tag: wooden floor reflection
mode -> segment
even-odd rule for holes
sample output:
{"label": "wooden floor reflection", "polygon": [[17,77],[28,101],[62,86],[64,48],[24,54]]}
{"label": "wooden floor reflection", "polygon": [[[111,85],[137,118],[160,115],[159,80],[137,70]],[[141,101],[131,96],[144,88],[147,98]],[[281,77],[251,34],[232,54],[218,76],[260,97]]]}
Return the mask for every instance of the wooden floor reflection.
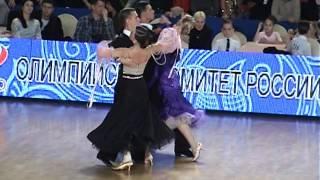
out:
{"label": "wooden floor reflection", "polygon": [[319,125],[317,121],[303,118],[237,114],[231,113],[211,113],[206,115],[204,119],[194,131],[197,136],[203,144],[205,148],[198,163],[192,163],[173,157],[173,146],[169,145],[155,154],[155,165],[151,169],[142,165],[135,165],[130,175],[125,172],[114,172],[95,159],[96,152],[86,138],[87,133],[99,124],[108,111],[108,107],[95,107],[91,109],[87,109],[82,105],[41,102],[21,102],[4,99],[0,99],[0,180],[7,180],[99,180],[128,179],[147,180],[151,179],[158,180],[187,180],[191,179],[212,180],[239,180],[272,180],[276,179],[283,180],[311,180],[319,179],[320,142]]}

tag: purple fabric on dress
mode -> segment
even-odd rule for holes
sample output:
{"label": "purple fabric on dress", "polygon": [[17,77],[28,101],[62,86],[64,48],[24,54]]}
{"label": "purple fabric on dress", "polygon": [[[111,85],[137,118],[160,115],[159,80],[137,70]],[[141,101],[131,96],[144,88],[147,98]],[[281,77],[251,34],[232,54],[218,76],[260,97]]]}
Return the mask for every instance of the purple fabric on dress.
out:
{"label": "purple fabric on dress", "polygon": [[173,71],[171,78],[168,77],[171,69],[174,64],[175,58],[178,62],[180,56],[176,51],[165,55],[166,57],[163,56],[159,61],[162,62],[166,59],[165,65],[161,66],[154,63],[153,71],[149,72],[148,76],[153,78],[149,78],[148,82],[150,98],[152,103],[156,106],[160,113],[161,119],[167,120],[170,117],[177,117],[186,113],[188,113],[194,116],[191,120],[190,124],[194,124],[200,117],[198,111],[193,108],[191,104],[187,101],[183,95],[181,87],[179,82],[180,78],[177,72]]}

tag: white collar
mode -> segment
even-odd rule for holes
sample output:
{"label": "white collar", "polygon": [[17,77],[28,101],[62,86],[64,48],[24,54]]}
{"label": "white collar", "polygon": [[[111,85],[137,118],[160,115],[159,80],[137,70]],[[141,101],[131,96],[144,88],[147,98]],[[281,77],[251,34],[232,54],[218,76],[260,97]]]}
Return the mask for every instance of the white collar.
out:
{"label": "white collar", "polygon": [[125,30],[124,28],[123,33],[129,37],[130,37],[131,33],[132,32],[126,29]]}
{"label": "white collar", "polygon": [[148,29],[152,31],[153,29],[151,24],[144,23],[140,23],[140,25],[147,27]]}

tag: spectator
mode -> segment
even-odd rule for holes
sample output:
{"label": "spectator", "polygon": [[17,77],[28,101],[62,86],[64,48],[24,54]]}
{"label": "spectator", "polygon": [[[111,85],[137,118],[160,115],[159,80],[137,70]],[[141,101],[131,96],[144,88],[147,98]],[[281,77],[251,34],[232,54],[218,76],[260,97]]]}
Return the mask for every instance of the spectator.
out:
{"label": "spectator", "polygon": [[180,7],[176,6],[174,7],[172,7],[170,11],[166,12],[166,17],[170,19],[168,19],[170,22],[170,24],[176,24],[185,14],[184,9]]}
{"label": "spectator", "polygon": [[286,32],[288,32],[288,40],[290,41],[294,40],[293,39],[296,35],[296,31],[292,29],[290,29]]}
{"label": "spectator", "polygon": [[300,0],[274,0],[272,4],[272,15],[275,16],[278,21],[282,21],[297,22],[300,20]]}
{"label": "spectator", "polygon": [[170,11],[170,9],[173,5],[173,4],[172,0],[150,0],[150,4],[154,7],[156,8],[157,13],[163,13],[167,11]]}
{"label": "spectator", "polygon": [[199,11],[194,14],[194,18],[195,22],[194,27],[191,31],[190,34],[189,48],[196,49],[202,49],[211,50],[211,43],[213,34],[211,28],[210,30],[206,24],[206,16],[204,12],[203,11]]}
{"label": "spectator", "polygon": [[116,0],[106,0],[107,5],[109,1],[110,3],[110,4],[117,12],[121,12],[119,11],[124,8],[124,4],[122,4],[122,1]]}
{"label": "spectator", "polygon": [[34,38],[41,39],[41,35],[40,22],[36,19],[35,18],[33,13],[34,5],[32,0],[25,0],[22,2],[22,6],[17,18],[14,18],[12,22],[11,27],[12,34],[14,37],[23,38]]}
{"label": "spectator", "polygon": [[117,15],[117,10],[112,6],[114,5],[112,5],[110,0],[106,0],[106,8],[108,12],[108,17],[112,18],[112,19],[116,17]]}
{"label": "spectator", "polygon": [[155,13],[152,7],[148,2],[144,1],[143,1],[136,4],[136,11],[140,19],[140,22],[141,24],[146,26],[150,29],[157,35],[161,32],[162,28],[167,27],[168,23],[169,25],[169,19],[164,16],[161,17],[159,23],[157,24],[151,25],[150,23],[153,19],[154,21]]}
{"label": "spectator", "polygon": [[95,42],[95,43],[99,42],[103,40],[111,40],[113,39],[115,35],[114,28],[112,20],[108,17],[108,13],[106,9],[105,8],[105,4],[104,0],[92,0],[91,10],[92,12],[91,14],[80,18],[78,22],[74,37],[76,41],[85,42]]}
{"label": "spectator", "polygon": [[239,50],[241,45],[240,41],[237,40],[233,38],[234,34],[234,29],[232,21],[228,20],[224,20],[222,28],[223,37],[222,39],[218,39],[217,41],[213,43],[212,48],[212,50],[227,51],[237,51]]}
{"label": "spectator", "polygon": [[316,0],[300,0],[301,2],[301,20],[316,21],[319,19],[319,10],[317,6]]}
{"label": "spectator", "polygon": [[245,4],[248,6],[249,10],[249,18],[251,19],[264,20],[271,15],[271,9],[273,0],[245,0],[244,3]]}
{"label": "spectator", "polygon": [[[275,17],[271,16],[265,20],[263,24],[261,23],[260,22],[255,36],[255,37],[254,41],[258,43],[271,44],[279,44],[283,43],[283,41],[279,33],[274,31],[274,26],[276,22],[276,21]],[[263,30],[264,31],[260,32],[261,29],[263,25]]]}
{"label": "spectator", "polygon": [[136,8],[135,8],[138,15],[140,19],[140,23],[143,24],[149,24],[155,17],[155,13],[150,3],[143,1],[144,2],[140,2],[136,4]]}
{"label": "spectator", "polygon": [[220,0],[221,16],[224,18],[230,18],[235,16],[237,4],[237,0]]}
{"label": "spectator", "polygon": [[190,0],[191,6],[190,4],[191,12],[203,11],[206,14],[212,16],[217,16],[219,14],[220,8],[220,4],[219,0],[213,0],[215,1],[209,0]]}
{"label": "spectator", "polygon": [[53,15],[54,8],[54,4],[53,0],[43,0],[41,4],[41,11],[37,13],[37,18],[40,22],[41,29],[42,39],[47,40],[63,40],[64,34],[63,36],[63,31],[61,22],[59,18],[57,16]]}
{"label": "spectator", "polygon": [[[113,6],[111,3],[111,0],[105,0],[106,5],[105,9],[106,8],[108,12],[108,17],[112,18],[112,19],[117,15],[117,11]],[[88,9],[92,9],[91,8],[90,0],[82,0],[82,1]]]}
{"label": "spectator", "polygon": [[189,41],[190,37],[189,36],[190,32],[193,28],[193,20],[192,16],[188,15],[186,15],[179,20],[181,21],[178,21],[177,25],[181,27],[181,42],[182,48],[189,48]]}
{"label": "spectator", "polygon": [[318,41],[319,39],[319,30],[317,24],[313,22],[310,22],[310,29],[307,35],[308,40],[311,46],[311,50],[312,56],[318,56],[316,57],[320,56],[320,45]]}
{"label": "spectator", "polygon": [[190,10],[190,0],[173,0],[173,6],[175,6],[180,7],[184,9],[184,12],[189,12]]}
{"label": "spectator", "polygon": [[298,32],[299,34],[295,37],[293,39],[289,44],[287,50],[293,54],[296,55],[301,55],[310,56],[311,54],[311,46],[309,42],[308,43],[307,35],[309,31],[310,27],[310,24],[307,22],[300,22],[298,26]]}
{"label": "spectator", "polygon": [[9,9],[5,1],[6,0],[0,0],[0,26],[3,25],[5,25],[7,22],[7,17],[10,10]]}

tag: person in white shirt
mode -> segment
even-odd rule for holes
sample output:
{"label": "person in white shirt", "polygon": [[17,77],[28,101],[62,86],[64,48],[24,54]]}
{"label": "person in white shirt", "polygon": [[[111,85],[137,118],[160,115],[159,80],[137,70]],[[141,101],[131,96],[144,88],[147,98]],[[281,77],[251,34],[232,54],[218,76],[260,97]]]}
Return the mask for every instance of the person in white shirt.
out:
{"label": "person in white shirt", "polygon": [[297,22],[300,20],[301,10],[301,4],[300,0],[273,0],[271,11],[271,14],[276,17],[277,20],[280,21],[286,21],[293,22],[291,23]]}
{"label": "person in white shirt", "polygon": [[274,31],[274,24],[276,23],[276,19],[274,16],[270,16],[264,21],[263,26],[263,31],[260,32],[260,31],[262,27],[262,23],[259,24],[254,40],[254,41],[258,43],[271,44],[282,44],[283,42],[283,41],[279,33]]}
{"label": "person in white shirt", "polygon": [[9,9],[7,5],[5,0],[0,0],[0,25],[5,25],[7,22],[7,17],[10,10]]}
{"label": "person in white shirt", "polygon": [[310,56],[311,54],[311,46],[309,42],[308,43],[307,35],[309,31],[310,27],[310,24],[307,22],[300,22],[298,26],[298,32],[299,34],[295,37],[293,39],[289,44],[287,48],[287,50],[293,54],[294,55],[301,55]]}
{"label": "person in white shirt", "polygon": [[41,32],[40,23],[33,15],[33,13],[34,5],[32,0],[23,0],[22,5],[21,11],[19,14],[17,18],[13,19],[13,20],[11,24],[11,29],[13,37],[20,38],[30,38],[41,39]]}
{"label": "person in white shirt", "polygon": [[234,29],[232,21],[228,20],[224,20],[222,28],[222,32],[224,37],[213,42],[212,45],[212,50],[227,51],[238,51],[239,47],[240,49],[241,44],[237,39],[233,38],[234,36]]}

